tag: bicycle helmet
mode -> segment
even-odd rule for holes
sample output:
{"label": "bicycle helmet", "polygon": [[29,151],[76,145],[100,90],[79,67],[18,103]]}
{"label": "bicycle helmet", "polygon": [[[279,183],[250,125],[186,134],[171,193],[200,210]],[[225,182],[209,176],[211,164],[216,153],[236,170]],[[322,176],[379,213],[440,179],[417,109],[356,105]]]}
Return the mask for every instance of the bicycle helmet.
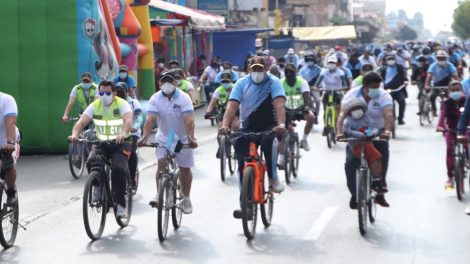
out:
{"label": "bicycle helmet", "polygon": [[126,83],[124,82],[118,82],[117,84],[116,82],[115,88],[116,86],[116,91],[122,90],[127,91],[128,87]]}
{"label": "bicycle helmet", "polygon": [[368,107],[366,103],[362,100],[358,98],[354,97],[350,99],[343,104],[344,113],[349,114],[351,110],[355,108],[355,107],[359,107],[363,109],[364,113],[367,111]]}
{"label": "bicycle helmet", "polygon": [[185,75],[184,74],[183,70],[179,68],[176,69],[174,69],[170,71],[174,74],[173,75],[176,79],[180,79],[184,78]]}

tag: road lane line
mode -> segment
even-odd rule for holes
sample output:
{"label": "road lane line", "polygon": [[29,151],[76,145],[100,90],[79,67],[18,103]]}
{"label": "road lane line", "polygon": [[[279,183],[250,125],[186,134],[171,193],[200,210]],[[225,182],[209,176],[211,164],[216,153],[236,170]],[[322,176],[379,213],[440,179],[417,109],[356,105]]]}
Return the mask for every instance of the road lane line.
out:
{"label": "road lane line", "polygon": [[332,207],[328,207],[323,210],[320,216],[317,220],[311,227],[303,238],[303,240],[310,240],[314,241],[318,239],[330,220],[334,215],[338,207],[330,206]]}

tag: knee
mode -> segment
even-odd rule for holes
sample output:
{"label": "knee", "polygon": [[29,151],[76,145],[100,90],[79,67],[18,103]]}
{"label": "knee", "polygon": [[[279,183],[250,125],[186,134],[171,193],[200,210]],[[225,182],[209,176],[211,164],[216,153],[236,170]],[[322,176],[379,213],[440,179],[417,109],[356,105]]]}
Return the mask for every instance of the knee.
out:
{"label": "knee", "polygon": [[306,117],[306,121],[309,122],[313,122],[314,120],[314,116],[312,112],[309,112]]}

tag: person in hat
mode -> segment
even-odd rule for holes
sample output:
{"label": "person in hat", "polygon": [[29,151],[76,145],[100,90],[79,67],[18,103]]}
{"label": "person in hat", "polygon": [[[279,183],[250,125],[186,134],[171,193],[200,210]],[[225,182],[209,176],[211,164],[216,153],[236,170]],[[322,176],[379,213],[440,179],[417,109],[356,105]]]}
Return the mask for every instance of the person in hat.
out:
{"label": "person in hat", "polygon": [[[448,86],[452,80],[459,80],[457,73],[457,68],[453,64],[448,61],[448,55],[446,51],[442,50],[438,50],[436,53],[437,62],[433,63],[429,68],[427,77],[425,83],[425,87],[426,91],[431,91],[431,83],[436,87],[444,86]],[[437,116],[436,99],[440,92],[440,91],[436,89],[431,92],[431,102],[433,114],[435,116]]]}
{"label": "person in hat", "polygon": [[233,66],[231,62],[227,61],[224,61],[222,65],[223,70],[217,73],[217,74],[214,81],[215,84],[218,85],[222,82],[221,81],[222,74],[226,73],[230,73],[230,74],[232,78],[232,82],[235,83],[239,78],[239,74],[237,71],[233,70]]}
{"label": "person in hat", "polygon": [[113,83],[116,85],[119,82],[125,82],[129,90],[129,94],[132,98],[136,98],[137,95],[136,90],[136,83],[135,79],[131,76],[129,75],[128,66],[124,65],[121,65],[119,68],[119,72],[118,76],[113,79]]}
{"label": "person in hat", "polygon": [[76,101],[79,105],[79,112],[80,114],[94,101],[100,97],[97,91],[97,85],[93,82],[91,73],[86,72],[81,75],[81,79],[80,83],[73,87],[69,97],[69,100],[65,109],[62,119],[63,122],[69,122],[69,115]]}
{"label": "person in hat", "polygon": [[[343,112],[345,116],[343,124],[344,136],[351,138],[356,138],[359,140],[365,140],[379,136],[379,130],[373,126],[372,120],[368,118],[366,114],[368,106],[367,106],[366,102],[358,98],[353,97],[343,103]],[[364,147],[365,155],[372,177],[372,189],[382,195],[386,192],[382,183],[382,154],[377,149],[372,142],[367,142]],[[355,158],[360,160],[362,152],[362,144],[358,141],[350,141],[348,144]]]}
{"label": "person in hat", "polygon": [[295,53],[293,48],[289,48],[286,55],[284,56],[285,60],[285,63],[290,63],[295,65],[297,69],[299,62],[299,56],[296,54]]}
{"label": "person in hat", "polygon": [[185,79],[184,71],[178,68],[176,69],[171,70],[175,78],[178,88],[189,95],[194,105],[197,105],[195,91],[193,84],[189,81]]}
{"label": "person in hat", "polygon": [[[263,135],[260,142],[264,151],[269,181],[273,191],[278,193],[284,191],[284,186],[279,180],[277,172],[277,148],[272,148],[276,135],[282,135],[286,132],[285,125],[285,106],[286,96],[281,81],[277,78],[267,73],[268,70],[262,57],[256,56],[250,60],[250,73],[239,80],[235,85],[229,97],[229,100],[220,131],[221,134],[229,134],[231,126],[238,110],[240,110],[241,132],[260,132],[272,130],[275,133]],[[243,174],[245,158],[249,153],[249,140],[245,138],[238,138],[234,145],[237,158],[240,178]],[[241,219],[241,210],[234,210],[234,218]]]}
{"label": "person in hat", "polygon": [[157,186],[157,194],[153,200],[148,203],[153,207],[158,206],[158,187],[160,175],[166,167],[166,158],[168,154],[168,150],[162,147],[166,145],[168,138],[175,137],[179,139],[182,144],[188,144],[190,148],[182,148],[180,152],[176,153],[175,160],[180,172],[182,185],[183,198],[181,206],[184,214],[192,214],[193,208],[190,198],[192,175],[191,169],[194,165],[194,156],[193,149],[198,146],[195,138],[194,109],[192,102],[189,96],[178,88],[175,77],[171,70],[162,74],[160,81],[161,90],[153,95],[149,100],[147,118],[143,130],[143,134],[141,138],[138,142],[138,147],[146,143],[154,127],[156,121],[159,129],[157,133],[155,139],[159,146],[156,151],[156,155],[158,163],[156,178]]}

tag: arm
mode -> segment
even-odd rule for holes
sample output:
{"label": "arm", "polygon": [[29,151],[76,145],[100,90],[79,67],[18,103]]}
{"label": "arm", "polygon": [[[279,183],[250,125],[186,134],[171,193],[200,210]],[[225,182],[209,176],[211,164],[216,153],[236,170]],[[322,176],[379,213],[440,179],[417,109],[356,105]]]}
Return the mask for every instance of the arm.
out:
{"label": "arm", "polygon": [[65,122],[68,121],[69,117],[69,114],[75,102],[75,97],[70,95],[69,100],[65,109],[62,120]]}
{"label": "arm", "polygon": [[214,110],[218,101],[218,98],[212,97],[211,101],[210,102],[206,111],[206,113],[212,113]]}
{"label": "arm", "polygon": [[464,111],[461,115],[458,121],[457,128],[458,133],[459,135],[463,135],[465,134],[469,119],[470,119],[470,100],[468,97],[465,102],[464,109]]}
{"label": "arm", "polygon": [[126,135],[127,136],[131,131],[133,123],[133,114],[131,111],[126,113],[122,116],[124,122],[122,134]]}
{"label": "arm", "polygon": [[147,115],[145,124],[144,125],[142,138],[139,141],[139,146],[143,145],[147,141],[148,137],[151,133],[153,129],[154,125],[157,120],[157,115],[154,113],[150,113],[150,111]]}
{"label": "arm", "polygon": [[346,117],[344,113],[343,108],[341,108],[340,115],[339,113],[337,124],[337,133],[338,137],[340,136],[344,136],[344,121]]}
{"label": "arm", "polygon": [[433,74],[432,73],[428,73],[425,81],[425,85],[423,86],[428,87],[430,87],[430,82],[433,77]]}
{"label": "arm", "polygon": [[393,108],[391,107],[386,107],[383,111],[385,122],[385,134],[389,134],[391,130],[392,131],[394,123],[393,110]]}
{"label": "arm", "polygon": [[[12,116],[7,116],[5,119],[6,134],[7,142],[7,146],[3,146],[3,149],[12,151],[15,149],[16,137],[16,124],[17,116],[15,115],[10,115]],[[9,144],[12,143],[14,144]]]}
{"label": "arm", "polygon": [[310,99],[311,99],[310,96],[310,92],[306,92],[302,93],[305,108],[306,107],[310,107],[311,104]]}
{"label": "arm", "polygon": [[74,126],[72,130],[72,139],[78,139],[78,137],[80,133],[92,120],[91,118],[84,114],[85,115],[82,115],[78,121]]}
{"label": "arm", "polygon": [[194,121],[194,112],[190,112],[192,113],[187,113],[183,115],[185,125],[189,139],[190,142],[195,142],[195,136],[194,132],[195,128]]}
{"label": "arm", "polygon": [[204,71],[200,78],[199,82],[203,82],[207,79],[208,75],[207,71]]}
{"label": "arm", "polygon": [[234,119],[239,106],[239,102],[234,100],[230,100],[227,105],[227,109],[226,109],[222,123],[222,128],[228,128],[231,126],[233,119]]}
{"label": "arm", "polygon": [[278,126],[284,126],[285,124],[286,115],[285,112],[285,98],[283,97],[278,97],[273,101],[273,105],[275,110]]}
{"label": "arm", "polygon": [[344,128],[344,134],[345,134],[354,138],[361,138],[365,137],[365,134],[359,131],[353,130],[351,128],[351,123],[347,120],[345,120],[343,128]]}

